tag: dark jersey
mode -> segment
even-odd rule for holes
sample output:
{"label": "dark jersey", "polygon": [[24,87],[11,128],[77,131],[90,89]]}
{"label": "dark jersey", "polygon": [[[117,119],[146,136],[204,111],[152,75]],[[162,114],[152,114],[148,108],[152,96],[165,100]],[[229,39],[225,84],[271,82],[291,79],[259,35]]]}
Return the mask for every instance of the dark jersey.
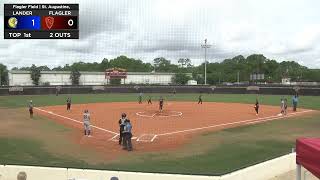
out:
{"label": "dark jersey", "polygon": [[259,103],[257,101],[255,104],[255,109],[259,109]]}
{"label": "dark jersey", "polygon": [[120,118],[119,121],[120,131],[122,132],[124,129],[126,118],[122,119],[124,118]]}
{"label": "dark jersey", "polygon": [[159,102],[162,107],[164,100],[162,99],[161,98]]}

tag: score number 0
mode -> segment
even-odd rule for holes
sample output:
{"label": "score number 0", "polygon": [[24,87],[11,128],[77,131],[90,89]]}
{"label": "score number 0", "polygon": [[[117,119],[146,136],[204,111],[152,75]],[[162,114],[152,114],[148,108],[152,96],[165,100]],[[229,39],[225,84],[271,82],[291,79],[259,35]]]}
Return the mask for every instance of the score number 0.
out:
{"label": "score number 0", "polygon": [[71,26],[73,26],[74,23],[73,19],[69,19],[68,21],[68,25]]}

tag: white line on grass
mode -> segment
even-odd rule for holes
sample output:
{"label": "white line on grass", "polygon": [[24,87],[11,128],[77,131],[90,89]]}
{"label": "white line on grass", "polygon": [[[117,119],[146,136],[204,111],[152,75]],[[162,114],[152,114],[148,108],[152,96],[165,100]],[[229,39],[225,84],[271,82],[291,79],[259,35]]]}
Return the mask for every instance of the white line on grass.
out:
{"label": "white line on grass", "polygon": [[[218,127],[224,126],[237,124],[250,122],[255,121],[259,122],[260,121],[271,119],[273,120],[276,119],[280,119],[285,117],[287,116],[281,117],[283,116],[279,116],[275,115],[277,116],[271,116],[263,118],[257,118],[253,119],[245,120],[234,122],[220,124],[209,126],[197,128],[183,130],[177,131],[166,133],[161,134],[157,134],[157,136],[163,136],[176,134],[180,133],[196,131]],[[300,112],[292,113],[289,115],[293,116],[297,114],[311,112],[314,110],[305,110]]]}
{"label": "white line on grass", "polygon": [[[83,122],[67,117],[54,113],[50,111],[48,111],[38,108],[33,108],[35,109],[49,114],[59,117],[70,120],[77,123],[82,124],[83,124]],[[92,125],[90,126],[97,129],[98,129],[102,131],[110,133],[115,135],[119,135],[118,133],[108,130]]]}
{"label": "white line on grass", "polygon": [[271,121],[277,119],[281,119],[285,118],[292,117],[299,113],[305,113],[305,111],[301,111],[303,112],[298,112],[295,114],[282,115],[277,117],[267,119],[257,120],[245,123],[246,124],[250,125],[251,124],[258,124],[256,123]]}

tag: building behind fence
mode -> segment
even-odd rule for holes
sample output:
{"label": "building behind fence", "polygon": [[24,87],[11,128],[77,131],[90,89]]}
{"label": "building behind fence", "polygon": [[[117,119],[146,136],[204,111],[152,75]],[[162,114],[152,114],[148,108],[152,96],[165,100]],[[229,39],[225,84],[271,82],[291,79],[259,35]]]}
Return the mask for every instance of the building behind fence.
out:
{"label": "building behind fence", "polygon": [[[126,79],[121,79],[121,84],[152,84],[167,85],[172,83],[172,79],[176,73],[168,73],[146,72],[128,72]],[[41,75],[39,85],[51,85],[55,86],[60,85],[71,85],[70,72],[68,71],[41,71]],[[80,85],[105,85],[109,84],[109,80],[105,78],[105,72],[80,72],[81,74],[79,82]],[[8,75],[9,77],[9,86],[32,86],[33,84],[30,73],[30,71],[9,71]],[[188,75],[191,76],[191,74]]]}

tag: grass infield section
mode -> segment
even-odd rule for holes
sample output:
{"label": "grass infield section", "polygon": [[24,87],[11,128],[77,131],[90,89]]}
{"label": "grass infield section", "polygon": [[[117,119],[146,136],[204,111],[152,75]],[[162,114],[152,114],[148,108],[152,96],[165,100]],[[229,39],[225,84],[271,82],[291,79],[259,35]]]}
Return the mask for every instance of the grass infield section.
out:
{"label": "grass infield section", "polygon": [[[28,101],[32,99],[36,107],[37,106],[42,106],[59,105],[66,104],[67,97],[72,97],[72,104],[81,104],[103,102],[117,102],[138,101],[138,94],[74,94],[70,95],[61,95],[57,96],[53,95],[46,95],[42,96],[38,95],[34,96],[0,96],[0,107],[10,108],[25,107],[27,106]],[[280,98],[288,98],[288,105],[291,106],[291,100],[292,96],[274,95],[239,94],[203,94],[203,102],[228,102],[243,103],[254,104],[257,97],[259,100],[260,104],[273,105],[280,106]],[[199,94],[143,94],[143,100],[145,104],[147,99],[150,95],[152,97],[153,101],[157,101],[161,95],[164,97],[166,101],[197,101]],[[320,110],[320,96],[299,96],[299,107],[303,107],[309,109],[313,109]]]}

